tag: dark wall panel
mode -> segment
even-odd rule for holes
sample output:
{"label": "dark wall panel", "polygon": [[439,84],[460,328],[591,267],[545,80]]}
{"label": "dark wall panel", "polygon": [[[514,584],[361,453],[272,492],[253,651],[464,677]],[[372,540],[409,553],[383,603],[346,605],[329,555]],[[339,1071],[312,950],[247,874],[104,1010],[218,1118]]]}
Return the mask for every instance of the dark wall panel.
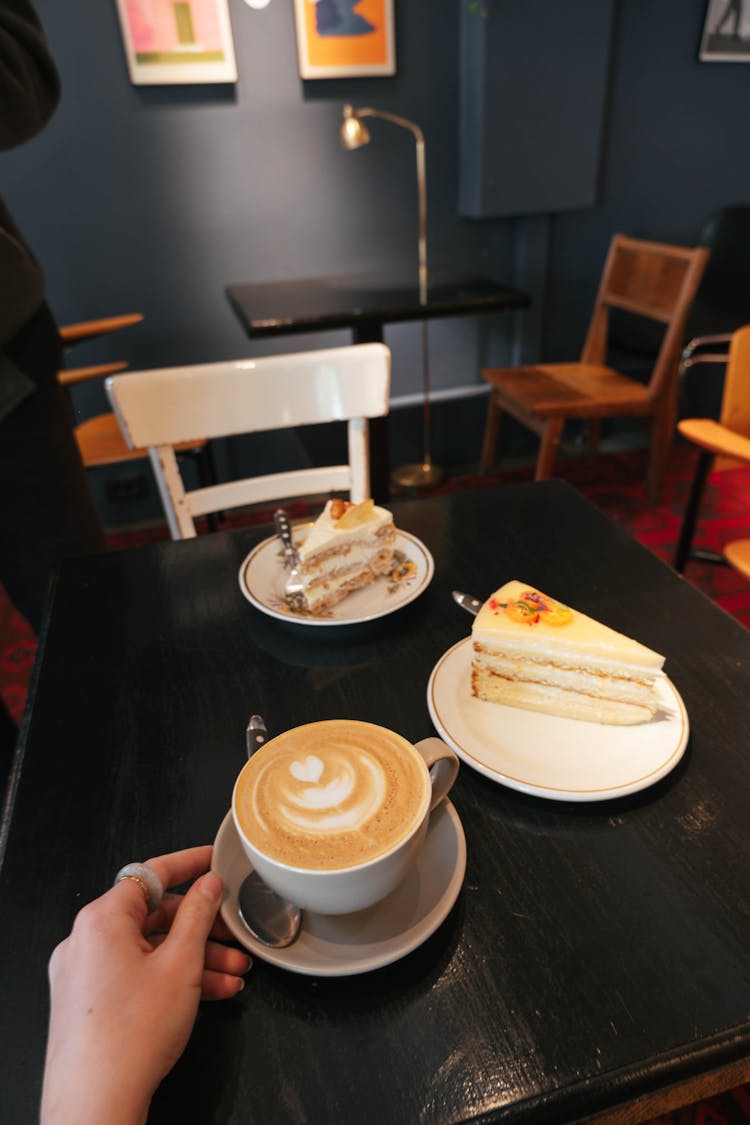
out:
{"label": "dark wall panel", "polygon": [[463,6],[461,18],[461,154],[460,211],[466,217],[481,218],[563,211],[593,206],[595,202],[608,79],[614,0],[525,0],[488,0]]}

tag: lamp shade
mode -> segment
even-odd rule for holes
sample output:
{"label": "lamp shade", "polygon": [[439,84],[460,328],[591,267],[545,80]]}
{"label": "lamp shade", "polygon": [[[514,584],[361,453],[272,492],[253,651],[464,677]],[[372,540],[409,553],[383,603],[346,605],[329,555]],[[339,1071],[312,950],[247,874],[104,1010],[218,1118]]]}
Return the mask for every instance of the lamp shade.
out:
{"label": "lamp shade", "polygon": [[343,118],[340,133],[342,146],[347,150],[354,150],[367,144],[370,140],[370,134],[366,127],[351,106],[345,106],[343,110]]}

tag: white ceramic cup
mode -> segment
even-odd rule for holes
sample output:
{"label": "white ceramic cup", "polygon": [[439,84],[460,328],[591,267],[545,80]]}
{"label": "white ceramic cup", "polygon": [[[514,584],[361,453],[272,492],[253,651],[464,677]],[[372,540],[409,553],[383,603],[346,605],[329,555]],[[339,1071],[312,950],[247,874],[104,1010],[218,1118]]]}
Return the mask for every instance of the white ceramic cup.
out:
{"label": "white ceramic cup", "polygon": [[[421,809],[410,831],[393,846],[371,859],[353,866],[316,868],[295,866],[265,854],[249,840],[243,831],[237,811],[237,797],[243,774],[251,764],[252,758],[243,768],[235,783],[232,799],[232,812],[235,826],[246,855],[253,867],[267,884],[282,897],[304,909],[323,914],[345,914],[371,906],[389,894],[405,878],[415,861],[426,836],[430,814],[449,792],[458,774],[459,764],[457,756],[446,744],[436,737],[428,738],[414,745],[396,735],[402,744],[404,753],[414,755],[424,779]],[[267,754],[272,751],[275,740],[270,740],[260,753]]]}

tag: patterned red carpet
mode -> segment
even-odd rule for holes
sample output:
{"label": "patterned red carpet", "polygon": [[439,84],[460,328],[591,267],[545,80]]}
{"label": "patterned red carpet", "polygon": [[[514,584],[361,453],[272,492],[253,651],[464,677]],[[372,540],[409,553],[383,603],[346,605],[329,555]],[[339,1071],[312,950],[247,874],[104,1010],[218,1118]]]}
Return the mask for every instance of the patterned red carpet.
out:
{"label": "patterned red carpet", "polygon": [[[641,450],[564,461],[560,475],[595,503],[610,518],[627,528],[638,540],[664,560],[671,562],[695,462],[695,452],[687,446],[678,446],[673,450],[663,502],[655,509],[648,506],[644,487],[645,453]],[[736,469],[714,474],[709,481],[694,544],[717,550],[733,539],[750,537],[750,469]],[[17,721],[22,714],[35,653],[35,638],[27,625],[11,607],[0,586],[0,693]],[[750,629],[750,582],[727,566],[690,561],[685,577]],[[655,1119],[648,1125],[737,1125],[750,1121],[750,1086],[744,1086]],[[481,477],[468,475],[451,477],[434,491],[439,494],[532,479],[530,467]],[[109,535],[109,549],[116,550],[169,537],[165,526]],[[268,512],[257,512],[231,519],[231,527],[270,521]],[[306,505],[289,507],[293,518],[308,514]]]}

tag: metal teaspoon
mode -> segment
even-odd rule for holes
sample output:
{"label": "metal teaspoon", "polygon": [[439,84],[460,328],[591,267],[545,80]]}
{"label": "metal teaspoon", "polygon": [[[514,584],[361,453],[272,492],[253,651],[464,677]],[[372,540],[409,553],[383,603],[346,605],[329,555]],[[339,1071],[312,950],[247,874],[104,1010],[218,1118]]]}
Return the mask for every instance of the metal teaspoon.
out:
{"label": "metal teaspoon", "polygon": [[[301,923],[301,911],[297,906],[286,901],[269,887],[253,869],[243,881],[238,891],[238,904],[240,916],[247,929],[263,944],[276,948],[283,948],[293,943],[298,935]],[[251,757],[267,740],[267,730],[262,716],[252,715],[246,733],[247,757]]]}

